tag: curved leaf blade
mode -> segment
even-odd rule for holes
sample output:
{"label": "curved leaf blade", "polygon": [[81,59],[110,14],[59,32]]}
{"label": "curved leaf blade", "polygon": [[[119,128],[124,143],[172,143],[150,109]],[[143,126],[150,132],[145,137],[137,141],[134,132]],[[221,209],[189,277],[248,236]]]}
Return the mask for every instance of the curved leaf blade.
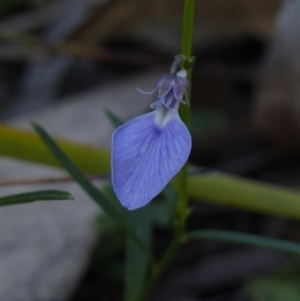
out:
{"label": "curved leaf blade", "polygon": [[0,206],[7,206],[12,205],[29,203],[37,201],[41,201],[62,200],[74,200],[73,196],[68,192],[56,190],[42,190],[40,191],[30,192],[11,195],[0,197]]}
{"label": "curved leaf blade", "polygon": [[[36,134],[28,131],[18,129],[11,127],[0,125],[0,137],[1,141],[0,146],[0,154],[3,155],[28,161],[45,164],[53,166],[61,166],[59,162],[54,158],[47,148]],[[56,139],[58,144],[68,155],[71,159],[75,161],[77,166],[83,171],[91,173],[110,173],[110,155],[109,151],[95,147],[62,139]],[[85,159],[89,157],[89,161]]]}
{"label": "curved leaf blade", "polygon": [[190,197],[217,204],[221,204],[248,210],[300,219],[300,194],[297,192],[286,188],[251,180],[219,173],[211,173],[198,176],[191,176],[188,180]]}
{"label": "curved leaf blade", "polygon": [[248,245],[280,251],[293,254],[300,255],[300,244],[295,243],[282,240],[255,235],[243,233],[239,233],[230,231],[216,230],[201,230],[197,231],[193,231],[187,234],[187,240],[198,240],[200,239],[220,241],[235,243],[243,244]]}

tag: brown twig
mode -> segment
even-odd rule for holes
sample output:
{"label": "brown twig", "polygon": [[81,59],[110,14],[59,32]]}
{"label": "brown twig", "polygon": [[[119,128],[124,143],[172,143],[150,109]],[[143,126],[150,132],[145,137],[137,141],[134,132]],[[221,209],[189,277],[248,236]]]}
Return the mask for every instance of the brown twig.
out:
{"label": "brown twig", "polygon": [[[75,180],[72,177],[68,176],[62,176],[60,177],[55,177],[39,178],[19,179],[14,179],[0,180],[0,186],[7,186],[22,185],[43,184],[58,183],[71,182]],[[88,179],[93,180],[109,180],[109,175],[105,174],[96,174],[94,175],[87,175]]]}

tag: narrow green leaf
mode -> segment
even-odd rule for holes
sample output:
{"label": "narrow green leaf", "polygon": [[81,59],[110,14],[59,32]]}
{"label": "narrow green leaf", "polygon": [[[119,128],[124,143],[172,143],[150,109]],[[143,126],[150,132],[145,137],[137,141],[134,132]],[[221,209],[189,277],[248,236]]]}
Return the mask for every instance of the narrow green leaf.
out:
{"label": "narrow green leaf", "polygon": [[114,127],[116,128],[124,124],[124,121],[111,111],[107,109],[105,109],[105,113],[106,115],[109,119]]}
{"label": "narrow green leaf", "polygon": [[20,204],[28,203],[38,201],[60,200],[72,200],[74,199],[72,195],[70,193],[62,191],[56,190],[41,190],[43,191],[39,191],[24,193],[17,194],[0,197],[0,206],[6,206]]}
{"label": "narrow green leaf", "polygon": [[295,218],[300,218],[300,194],[297,192],[290,189],[241,178],[220,173],[210,173],[198,176],[191,176],[188,181],[189,187],[189,196],[196,199],[213,203],[227,205],[248,210]]}
{"label": "narrow green leaf", "polygon": [[117,221],[124,219],[124,217],[120,215],[118,211],[114,208],[104,194],[99,190],[94,187],[91,183],[83,174],[68,158],[56,144],[52,139],[41,127],[34,123],[32,123],[34,128],[54,156],[81,186],[107,213]]}
{"label": "narrow green leaf", "polygon": [[[127,235],[126,246],[125,273],[125,301],[130,301],[134,300],[140,293],[144,285],[146,279],[148,268],[149,263],[148,259],[145,255],[131,238]],[[140,240],[144,243],[146,247],[150,249],[152,232],[152,219],[149,213],[149,207],[147,206],[140,209],[132,211],[127,211],[127,220],[128,224]]]}
{"label": "narrow green leaf", "polygon": [[32,123],[34,128],[46,145],[53,155],[72,176],[89,195],[95,200],[97,204],[103,208],[105,212],[111,216],[127,233],[135,242],[148,257],[151,262],[155,262],[153,255],[148,248],[144,245],[127,224],[125,220],[124,214],[120,214],[122,209],[124,213],[125,211],[120,205],[120,211],[116,209],[114,205],[111,204],[109,199],[101,191],[96,188],[92,184],[85,176],[71,161],[63,152],[49,135],[38,124]]}
{"label": "narrow green leaf", "polygon": [[187,234],[187,240],[198,240],[200,239],[220,241],[236,243],[255,246],[258,247],[271,249],[284,252],[300,255],[300,244],[295,243],[277,239],[271,238],[255,235],[250,234],[219,230],[201,230],[197,231],[193,231]]}
{"label": "narrow green leaf", "polygon": [[[60,166],[59,162],[55,159],[37,135],[28,131],[18,129],[11,127],[0,125],[0,154],[2,155],[20,159],[33,162],[47,164],[53,166]],[[89,146],[71,141],[60,139],[56,139],[58,145],[67,153],[71,160],[73,160],[79,168],[85,172],[94,173],[110,173],[110,155],[109,151],[91,146]],[[89,157],[89,160],[85,159]]]}

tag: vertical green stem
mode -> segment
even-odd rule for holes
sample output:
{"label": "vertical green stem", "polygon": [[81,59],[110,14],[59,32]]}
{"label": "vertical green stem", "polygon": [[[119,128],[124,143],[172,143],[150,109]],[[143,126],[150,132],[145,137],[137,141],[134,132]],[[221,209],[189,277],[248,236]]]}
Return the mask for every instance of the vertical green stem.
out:
{"label": "vertical green stem", "polygon": [[[177,237],[181,236],[185,230],[185,224],[188,213],[188,202],[187,167],[186,163],[179,173],[179,199],[177,209],[177,221],[175,225],[176,229],[176,233]],[[182,35],[182,43],[181,54],[185,56],[185,62],[189,62],[191,60],[192,50],[193,33],[194,19],[194,12],[195,0],[186,0],[184,8],[183,28]],[[189,127],[190,117],[190,109],[189,105],[181,105],[180,110],[180,114],[181,118],[185,124]],[[188,100],[190,100],[191,82],[191,64],[187,69],[187,78],[189,82],[189,91]]]}
{"label": "vertical green stem", "polygon": [[[179,199],[177,209],[177,217],[175,225],[175,235],[172,242],[160,260],[159,263],[154,266],[152,273],[142,291],[138,297],[133,301],[143,301],[146,297],[152,288],[160,278],[177,252],[180,246],[184,241],[185,224],[188,213],[187,174],[187,164],[181,170],[179,174]],[[182,45],[181,54],[184,55],[186,66],[184,66],[188,73],[187,78],[191,87],[191,66],[190,62],[191,58],[193,34],[194,14],[194,10],[195,0],[185,0],[183,24]],[[188,126],[190,117],[190,110],[188,105],[180,105],[180,116],[184,123]],[[188,96],[189,100],[190,96]]]}
{"label": "vertical green stem", "polygon": [[194,23],[194,12],[195,0],[186,0],[185,2],[184,11],[183,24],[182,39],[181,54],[185,56],[187,61],[191,58],[192,52],[193,31]]}

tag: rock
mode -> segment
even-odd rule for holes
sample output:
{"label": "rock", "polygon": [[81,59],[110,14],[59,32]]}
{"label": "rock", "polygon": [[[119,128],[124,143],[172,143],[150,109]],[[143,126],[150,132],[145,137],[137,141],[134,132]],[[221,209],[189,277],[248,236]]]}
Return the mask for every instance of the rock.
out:
{"label": "rock", "polygon": [[[94,243],[98,236],[93,219],[100,211],[90,198],[80,189],[76,183],[68,183],[6,187],[1,187],[1,195],[44,189],[59,189],[68,191],[74,195],[75,201],[68,201],[38,202],[30,204],[0,208],[0,300],[19,301],[47,301],[52,300],[59,301],[66,300],[74,290],[85,269]],[[161,74],[153,74],[129,79],[59,102],[57,106],[50,106],[33,114],[29,114],[16,120],[10,120],[9,124],[28,127],[28,119],[35,120],[51,133],[89,143],[109,147],[111,134],[113,129],[103,112],[103,108],[109,108],[121,117],[127,119],[136,115],[148,108],[151,99],[137,93],[136,86],[145,89],[153,87]],[[0,179],[32,178],[65,175],[64,171],[53,168],[2,158],[0,160]]]}

